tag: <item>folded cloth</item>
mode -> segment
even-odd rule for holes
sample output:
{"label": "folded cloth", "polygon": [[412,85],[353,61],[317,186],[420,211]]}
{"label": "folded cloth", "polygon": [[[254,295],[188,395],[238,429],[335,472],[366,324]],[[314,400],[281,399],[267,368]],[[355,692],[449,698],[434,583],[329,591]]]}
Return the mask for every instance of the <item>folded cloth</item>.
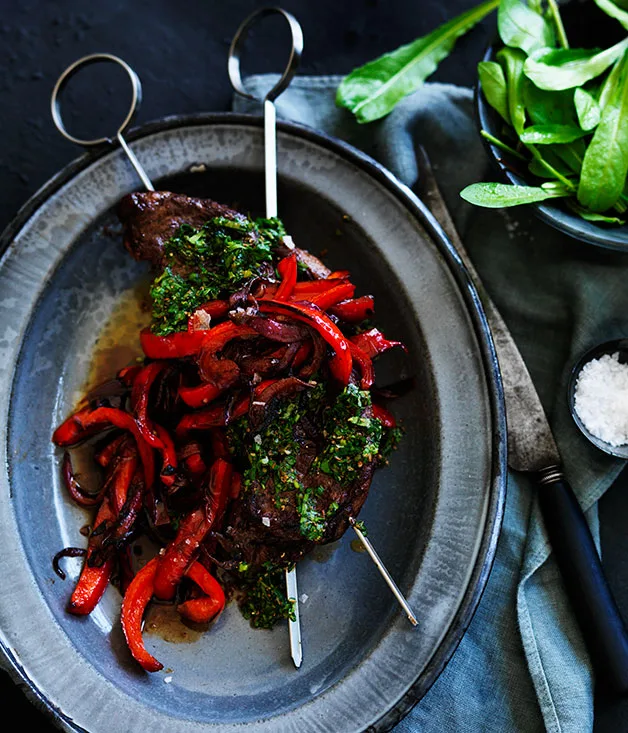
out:
{"label": "folded cloth", "polygon": [[[459,197],[460,189],[475,181],[496,180],[474,123],[472,90],[447,85],[431,83],[401,103],[387,119],[359,126],[347,111],[336,107],[334,99],[340,77],[297,77],[276,103],[278,116],[313,127],[350,143],[375,158],[411,188],[417,183],[417,147],[424,146],[455,222],[483,283],[507,322],[529,368],[549,418],[565,464],[565,471],[584,510],[599,548],[596,502],[617,476],[624,464],[597,451],[580,435],[567,410],[566,389],[571,366],[584,350],[603,340],[626,335],[622,329],[628,307],[628,256],[575,241],[542,223],[530,208],[491,210],[472,207]],[[555,733],[585,733],[593,728],[593,679],[588,657],[551,553],[532,482],[524,475],[509,471],[504,521],[492,573],[474,618],[447,667],[421,701],[395,728],[395,732],[548,731]],[[273,75],[248,78],[246,88],[259,99],[277,81]],[[234,101],[234,111],[261,112],[260,104],[239,98]]]}

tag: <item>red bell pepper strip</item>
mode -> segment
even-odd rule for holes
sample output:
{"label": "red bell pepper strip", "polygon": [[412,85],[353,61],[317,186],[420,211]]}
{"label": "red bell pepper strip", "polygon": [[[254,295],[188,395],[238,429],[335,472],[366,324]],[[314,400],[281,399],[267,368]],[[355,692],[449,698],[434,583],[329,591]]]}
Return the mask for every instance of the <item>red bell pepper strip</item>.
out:
{"label": "red bell pepper strip", "polygon": [[282,280],[274,295],[274,299],[279,301],[288,300],[292,294],[296,284],[297,278],[297,260],[295,252],[285,257],[278,263],[277,268]]}
{"label": "red bell pepper strip", "polygon": [[344,300],[352,298],[355,291],[355,286],[349,282],[335,281],[341,283],[323,292],[315,294],[306,298],[309,302],[317,306],[322,310],[326,310]]}
{"label": "red bell pepper strip", "polygon": [[52,442],[58,446],[71,446],[77,444],[98,433],[104,429],[102,425],[98,424],[92,425],[88,428],[83,426],[84,421],[89,419],[94,410],[90,405],[81,408],[75,412],[56,428],[52,436]]}
{"label": "red bell pepper strip", "polygon": [[352,360],[348,341],[331,319],[318,308],[300,303],[286,303],[273,300],[261,300],[258,305],[261,312],[277,313],[290,316],[295,319],[306,323],[315,329],[330,346],[335,353],[330,360],[330,369],[334,377],[345,387],[348,383],[350,378],[352,366]]}
{"label": "red bell pepper strip", "polygon": [[340,271],[334,271],[327,275],[327,280],[340,279],[345,279],[350,277],[350,272],[347,270],[342,270]]}
{"label": "red bell pepper strip", "polygon": [[396,427],[396,420],[392,414],[387,409],[380,405],[373,404],[373,413],[374,417],[381,421],[385,428],[392,428]]}
{"label": "red bell pepper strip", "polygon": [[145,328],[140,333],[140,342],[142,349],[147,357],[153,359],[172,359],[188,357],[197,354],[200,350],[204,340],[212,329],[206,330],[176,332],[165,336],[159,336],[151,332],[149,328]]}
{"label": "red bell pepper strip", "polygon": [[239,472],[233,471],[232,477],[231,496],[232,499],[236,499],[239,495],[242,487],[242,476]]}
{"label": "red bell pepper strip", "polygon": [[312,340],[310,339],[304,342],[303,342],[294,357],[291,364],[291,368],[296,371],[306,362],[312,351]]}
{"label": "red bell pepper strip", "polygon": [[[202,430],[221,427],[225,426],[228,420],[231,421],[243,416],[248,411],[250,404],[250,398],[248,395],[240,398],[236,403],[227,417],[226,406],[221,404],[183,416],[179,422],[175,430],[176,435],[180,437],[185,435],[188,431],[198,429]],[[264,380],[257,385],[254,391],[254,395],[259,395],[263,389],[278,380],[274,379]]]}
{"label": "red bell pepper strip", "polygon": [[179,422],[175,430],[176,435],[180,437],[185,435],[188,431],[198,429],[205,429],[224,426],[226,422],[225,405],[220,404],[212,407],[189,414],[183,416]]}
{"label": "red bell pepper strip", "polygon": [[[109,583],[113,568],[113,558],[108,558],[101,566],[89,566],[89,560],[95,549],[95,544],[90,537],[86,558],[80,575],[69,602],[68,611],[75,615],[89,615],[98,603]],[[106,521],[115,521],[115,516],[109,498],[105,497],[102,502],[96,516],[94,523],[94,529]]]}
{"label": "red bell pepper strip", "polygon": [[220,388],[208,383],[193,387],[180,387],[178,393],[182,400],[189,406],[195,408],[203,407],[215,399],[224,391]]}
{"label": "red bell pepper strip", "polygon": [[[222,318],[227,314],[231,307],[228,300],[214,300],[206,303],[197,308],[195,312],[201,311],[210,316],[210,320],[216,320]],[[194,314],[191,315],[188,321],[188,330],[194,330]]]}
{"label": "red bell pepper strip", "polygon": [[131,387],[134,381],[134,380],[141,370],[143,366],[137,365],[128,366],[121,369],[116,373],[116,378],[121,381],[127,386]]}
{"label": "red bell pepper strip", "polygon": [[164,370],[167,366],[167,363],[163,361],[155,361],[144,367],[135,378],[132,389],[131,398],[131,402],[136,420],[141,433],[144,438],[149,445],[157,449],[163,448],[163,444],[157,435],[148,415],[148,409],[150,393],[151,389],[157,378]]}
{"label": "red bell pepper strip", "polygon": [[134,445],[129,444],[117,459],[112,471],[110,481],[110,494],[112,498],[113,506],[116,515],[119,514],[127,499],[130,484],[137,469],[138,463],[137,451]]}
{"label": "red bell pepper strip", "polygon": [[374,312],[374,298],[370,294],[354,299],[343,301],[330,308],[330,312],[342,320],[349,323],[359,323],[371,317]]}
{"label": "red bell pepper strip", "polygon": [[155,672],[163,668],[162,664],[147,651],[142,636],[142,621],[145,610],[153,595],[153,586],[155,574],[159,563],[159,557],[154,557],[141,569],[137,572],[127,589],[123,599],[121,611],[121,623],[126,642],[133,657],[146,671]]}
{"label": "red bell pepper strip", "polygon": [[56,429],[53,435],[53,441],[60,446],[67,446],[75,444],[92,434],[103,430],[110,424],[122,429],[130,431],[134,436],[140,455],[144,469],[144,474],[147,488],[151,488],[154,481],[154,460],[151,447],[146,443],[133,416],[117,408],[100,407],[86,412],[82,410],[70,417]]}
{"label": "red bell pepper strip", "polygon": [[399,341],[389,341],[377,328],[373,328],[368,331],[355,335],[350,340],[372,358],[381,353],[389,349],[397,346],[407,351],[405,345]]}
{"label": "red bell pepper strip", "polygon": [[169,487],[174,484],[176,477],[176,471],[178,464],[175,445],[167,430],[161,425],[155,424],[155,429],[162,445],[160,451],[162,458],[162,464],[160,474],[160,478],[163,484]]}
{"label": "red bell pepper strip", "polygon": [[368,390],[372,386],[374,379],[374,371],[371,358],[355,344],[349,341],[349,344],[352,358],[359,366],[361,374],[361,380],[360,385],[363,390]]}
{"label": "red bell pepper strip", "polygon": [[154,578],[154,594],[162,600],[171,600],[175,595],[177,586],[196,554],[201,543],[214,524],[222,515],[230,492],[232,469],[231,464],[220,458],[213,463],[209,473],[208,499],[206,506],[192,511],[182,519],[176,536],[165,549],[160,559]]}
{"label": "red bell pepper strip", "polygon": [[93,456],[95,460],[101,467],[106,467],[110,464],[121,445],[126,439],[126,435],[119,435],[108,443]]}
{"label": "red bell pepper strip", "polygon": [[348,278],[343,278],[339,279],[329,279],[309,280],[297,282],[293,292],[293,296],[296,300],[297,295],[301,295],[325,292],[336,287],[344,282],[348,282]]}
{"label": "red bell pepper strip", "polygon": [[205,595],[201,597],[190,599],[178,605],[177,610],[182,616],[196,623],[207,623],[223,610],[225,605],[225,594],[220,584],[200,562],[195,561],[187,571],[185,575],[198,585]]}

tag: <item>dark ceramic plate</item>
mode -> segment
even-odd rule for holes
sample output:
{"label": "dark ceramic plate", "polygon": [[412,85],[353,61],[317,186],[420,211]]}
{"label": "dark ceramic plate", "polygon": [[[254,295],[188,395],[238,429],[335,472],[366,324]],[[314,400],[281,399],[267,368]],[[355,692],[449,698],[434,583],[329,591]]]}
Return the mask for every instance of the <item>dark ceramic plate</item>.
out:
{"label": "dark ceramic plate", "polygon": [[[407,433],[389,468],[378,473],[363,514],[371,538],[419,617],[419,628],[411,627],[365,554],[352,551],[349,536],[298,565],[305,662],[298,672],[291,664],[286,627],[269,632],[253,630],[231,605],[211,631],[182,643],[146,632],[147,647],[166,665],[163,673],[141,673],[127,652],[119,626],[120,595],[111,587],[92,616],[81,620],[64,611],[81,560],[67,560],[68,580],[56,578],[50,560],[61,547],[85,544],[79,530],[88,518],[68,502],[59,477],[60,456],[50,443],[52,429],[70,410],[85,381],[102,325],[146,272],[124,253],[116,229],[115,205],[121,196],[139,185],[119,149],[74,162],[33,198],[4,235],[5,254],[0,262],[0,411],[3,429],[0,482],[0,640],[11,674],[63,729],[73,731],[274,731],[356,731],[389,729],[419,700],[445,666],[469,623],[486,582],[495,551],[505,492],[504,412],[495,357],[477,296],[452,248],[419,201],[383,169],[352,148],[301,127],[285,124],[279,127],[279,210],[297,243],[316,252],[325,249],[332,268],[350,268],[360,292],[374,292],[379,323],[391,337],[405,340],[411,356],[382,365],[381,379],[415,376],[416,388],[395,406]],[[263,137],[259,119],[221,115],[170,119],[144,127],[131,135],[136,153],[158,187],[206,195],[259,215],[263,205]]]}

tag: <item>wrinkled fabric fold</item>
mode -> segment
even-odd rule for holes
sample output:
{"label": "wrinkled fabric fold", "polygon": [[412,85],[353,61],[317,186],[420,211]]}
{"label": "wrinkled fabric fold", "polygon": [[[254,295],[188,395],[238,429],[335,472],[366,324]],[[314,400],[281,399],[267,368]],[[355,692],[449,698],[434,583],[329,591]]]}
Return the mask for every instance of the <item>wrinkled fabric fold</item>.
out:
{"label": "wrinkled fabric fold", "polygon": [[[426,148],[447,204],[482,281],[509,326],[527,364],[549,418],[564,462],[565,472],[576,493],[599,546],[597,502],[621,471],[624,462],[609,458],[587,443],[575,426],[568,412],[566,393],[570,369],[583,351],[601,341],[622,336],[623,315],[628,311],[628,256],[581,243],[557,232],[536,218],[531,207],[492,211],[473,207],[462,200],[458,192],[471,182],[501,179],[491,167],[475,124],[472,90],[435,83],[426,84],[419,92],[403,101],[387,119],[360,126],[347,111],[335,106],[335,92],[341,77],[297,77],[277,102],[278,117],[306,125],[351,144],[376,159],[411,188],[417,185],[417,146]],[[587,653],[561,583],[559,572],[548,543],[533,485],[526,475],[509,472],[505,514],[494,565],[476,614],[450,662],[430,690],[395,730],[401,733],[456,731],[549,731],[553,733],[584,733],[593,729],[593,680]],[[271,75],[248,78],[246,88],[260,100],[277,79]],[[233,110],[261,114],[261,105],[238,97]]]}

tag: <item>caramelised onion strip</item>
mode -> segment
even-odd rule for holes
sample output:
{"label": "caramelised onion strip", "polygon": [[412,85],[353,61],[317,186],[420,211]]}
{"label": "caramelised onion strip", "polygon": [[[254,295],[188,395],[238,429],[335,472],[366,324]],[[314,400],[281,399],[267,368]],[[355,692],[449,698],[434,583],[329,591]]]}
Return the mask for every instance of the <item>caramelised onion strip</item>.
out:
{"label": "caramelised onion strip", "polygon": [[74,472],[70,454],[67,450],[64,454],[62,464],[62,476],[67,490],[74,501],[78,504],[85,507],[90,507],[99,504],[106,489],[106,482],[97,492],[89,492],[82,488]]}
{"label": "caramelised onion strip", "polygon": [[297,322],[293,319],[285,320],[280,317],[264,316],[260,314],[253,315],[246,313],[237,313],[232,317],[235,322],[247,325],[269,340],[284,343],[292,343],[296,341],[302,341],[310,336],[312,331],[308,326]]}
{"label": "caramelised onion strip", "polygon": [[87,554],[87,550],[85,548],[73,547],[67,547],[56,553],[53,558],[52,564],[56,574],[63,580],[66,578],[66,574],[59,565],[60,559],[67,557],[83,557]]}
{"label": "caramelised onion strip", "polygon": [[309,363],[303,366],[299,372],[299,376],[304,379],[309,379],[318,371],[325,357],[327,349],[327,344],[317,333],[312,335],[313,352]]}

